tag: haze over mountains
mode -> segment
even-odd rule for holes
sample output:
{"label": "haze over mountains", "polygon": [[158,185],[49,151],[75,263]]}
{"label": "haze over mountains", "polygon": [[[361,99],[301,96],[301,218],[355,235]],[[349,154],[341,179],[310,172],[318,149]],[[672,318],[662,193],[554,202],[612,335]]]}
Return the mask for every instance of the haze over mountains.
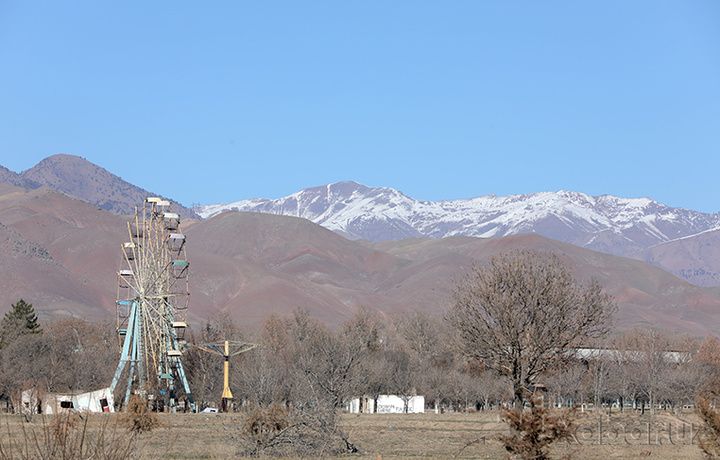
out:
{"label": "haze over mountains", "polygon": [[[540,231],[502,237],[484,238],[463,236],[376,241],[347,239],[307,219],[289,216],[231,211],[200,221],[183,217],[182,229],[187,238],[191,277],[190,318],[196,324],[215,314],[226,313],[247,325],[256,325],[271,313],[287,313],[296,308],[307,308],[314,316],[335,325],[350,317],[360,305],[370,307],[386,314],[418,308],[439,315],[447,305],[452,278],[460,275],[475,261],[482,262],[495,253],[518,247],[557,251],[580,280],[595,277],[619,303],[618,327],[626,328],[636,324],[651,324],[696,335],[720,332],[720,288],[697,287],[655,266],[639,261],[587,249],[542,236]],[[75,315],[90,318],[110,318],[114,315],[121,244],[127,240],[127,217],[101,209],[90,199],[74,199],[47,186],[33,189],[27,181],[20,187],[7,184],[0,186],[0,315],[20,298],[32,303],[42,317]],[[685,232],[679,222],[695,230],[711,224],[716,215],[696,215],[691,211],[666,209],[661,205],[641,202],[621,206],[622,199],[605,199],[613,203],[617,216],[629,215],[632,208],[669,239],[672,231]],[[116,176],[77,157],[56,155],[56,177],[65,177],[72,182],[64,188],[97,191],[98,175],[111,174],[103,180],[110,196],[125,196],[111,185],[129,190]],[[712,257],[718,232],[710,230],[647,251],[647,257],[678,260],[687,265]],[[355,207],[351,196],[370,192],[388,196],[387,209],[402,207],[390,189],[371,189],[352,182],[325,186],[329,197],[344,193],[348,200],[343,209]],[[309,208],[319,216],[326,207],[321,190],[309,189],[320,195]],[[631,224],[642,238],[661,238],[647,226]],[[569,229],[583,228],[590,233],[592,218],[582,225],[571,224],[556,216]],[[29,180],[38,176],[5,174],[0,180]],[[70,168],[65,162],[81,166],[79,175],[66,175]],[[657,217],[648,218],[648,209],[658,209]],[[448,202],[443,205],[453,210],[457,203]],[[332,209],[340,209],[340,202],[335,200]],[[434,227],[427,218],[424,228]],[[606,223],[598,217],[597,228]],[[427,202],[418,208],[436,206]],[[500,211],[493,222],[501,221]]]}

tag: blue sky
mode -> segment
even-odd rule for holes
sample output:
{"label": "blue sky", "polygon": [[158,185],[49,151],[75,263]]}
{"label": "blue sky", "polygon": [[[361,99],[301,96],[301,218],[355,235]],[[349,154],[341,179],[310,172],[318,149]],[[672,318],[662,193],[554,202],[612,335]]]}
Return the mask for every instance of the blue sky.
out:
{"label": "blue sky", "polygon": [[307,187],[345,180],[395,188],[417,199],[435,200],[560,190],[631,197],[648,196],[665,204],[708,212],[720,212],[720,1],[448,1],[268,1],[169,2],[0,1],[0,164],[19,173],[56,152],[78,155],[139,186],[190,205],[284,196]]}

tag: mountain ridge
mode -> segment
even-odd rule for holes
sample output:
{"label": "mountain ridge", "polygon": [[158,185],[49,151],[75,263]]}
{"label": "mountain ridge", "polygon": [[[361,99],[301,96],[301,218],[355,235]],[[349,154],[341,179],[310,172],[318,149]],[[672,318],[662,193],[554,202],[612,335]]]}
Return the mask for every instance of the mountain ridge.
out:
{"label": "mountain ridge", "polygon": [[[132,184],[115,175],[103,168],[79,156],[64,154],[56,154],[42,160],[32,168],[16,173],[0,165],[0,182],[25,188],[34,189],[43,186],[48,186],[73,198],[79,199],[96,205],[101,208],[116,214],[132,214],[136,205],[141,202],[148,196],[160,196]],[[171,200],[177,211],[189,217],[200,218],[195,212],[175,201]]]}
{"label": "mountain ridge", "polygon": [[[196,207],[197,211],[204,219],[228,210],[260,212],[306,218],[349,239],[364,239],[375,242],[408,238],[444,238],[463,235],[483,238],[506,236],[524,233],[535,233],[560,241],[604,253],[629,257],[649,262],[698,285],[711,286],[720,284],[720,262],[694,260],[678,257],[676,247],[691,248],[706,244],[702,235],[711,232],[713,241],[720,246],[720,213],[706,213],[663,205],[649,198],[623,198],[607,195],[592,196],[573,191],[543,192],[505,196],[487,195],[467,199],[435,201],[417,200],[389,187],[369,187],[353,181],[345,181],[306,189],[275,200],[254,199]],[[696,254],[699,249],[689,250]]]}
{"label": "mountain ridge", "polygon": [[[720,331],[720,288],[706,288],[693,285],[665,271],[641,261],[600,253],[529,233],[496,238],[452,237],[441,239],[423,238],[376,242],[347,239],[308,220],[287,216],[231,211],[200,221],[182,219],[190,268],[190,324],[198,325],[219,314],[227,314],[248,328],[258,327],[271,314],[285,315],[299,308],[308,310],[311,315],[335,327],[353,316],[357,308],[370,307],[385,316],[416,309],[440,316],[449,303],[453,279],[459,277],[473,264],[483,264],[493,254],[520,249],[557,252],[579,280],[597,279],[605,290],[616,298],[620,308],[617,319],[619,329],[644,323],[699,336]],[[32,304],[42,319],[72,316],[109,319],[114,316],[121,247],[128,238],[128,216],[116,215],[81,200],[71,198],[46,186],[33,190],[2,184],[0,188],[0,304],[0,315],[21,297]]]}
{"label": "mountain ridge", "polygon": [[[385,187],[369,187],[350,180],[306,189],[276,200],[256,199],[202,206],[195,209],[204,219],[228,210],[260,212],[306,218],[347,238],[377,241],[427,237],[436,239],[462,235],[485,238],[525,233],[537,233],[556,240],[605,253],[636,258],[646,257],[654,263],[676,274],[684,273],[688,267],[672,267],[646,252],[651,248],[691,238],[720,228],[720,213],[706,213],[663,205],[649,198],[622,198],[609,195],[592,196],[573,191],[543,192],[505,196],[487,195],[468,199],[435,201],[416,200],[396,190]],[[709,276],[685,278],[700,284],[720,282],[720,267],[707,265]]]}
{"label": "mountain ridge", "polygon": [[[702,287],[720,285],[720,254],[713,258],[713,247],[720,247],[720,234],[717,230],[720,213],[712,214],[665,206],[648,198],[621,198],[610,195],[592,196],[570,191],[546,192],[505,196],[487,195],[469,199],[437,201],[417,200],[389,187],[368,187],[351,180],[306,189],[276,200],[258,199],[195,208],[207,217],[227,209],[304,217],[346,238],[376,241],[410,238],[444,238],[461,235],[481,237],[534,233],[578,246],[649,262]],[[135,206],[147,197],[156,195],[131,184],[80,157],[60,154],[49,157],[19,174],[0,166],[0,182],[29,189],[50,186],[68,195],[120,214],[133,214]],[[198,215],[174,201],[174,210],[191,219],[202,219]]]}
{"label": "mountain ridge", "polygon": [[[376,241],[418,237],[441,238],[460,235],[480,237],[504,236],[525,232],[536,232],[552,238],[597,250],[600,244],[598,237],[602,232],[609,231],[619,234],[632,243],[626,246],[616,242],[614,249],[602,251],[618,255],[629,254],[659,244],[720,228],[720,213],[709,214],[680,208],[671,208],[648,198],[621,198],[610,195],[592,196],[572,191],[542,192],[504,196],[486,195],[468,199],[435,201],[416,200],[396,190],[385,187],[368,187],[352,181],[347,181],[305,189],[277,200],[255,199],[195,207],[199,215],[206,218],[227,210],[262,212],[306,218],[352,239],[365,239]],[[553,218],[574,232],[570,237],[562,237],[562,228],[540,231],[536,229],[551,223]],[[377,236],[373,230],[372,221],[385,221],[395,225],[396,236],[391,229]]]}

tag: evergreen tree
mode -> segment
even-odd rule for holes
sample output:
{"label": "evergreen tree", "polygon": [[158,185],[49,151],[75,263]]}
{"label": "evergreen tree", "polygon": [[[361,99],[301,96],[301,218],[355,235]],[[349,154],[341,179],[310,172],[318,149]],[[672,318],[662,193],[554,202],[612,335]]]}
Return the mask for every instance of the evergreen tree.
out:
{"label": "evergreen tree", "polygon": [[15,304],[11,305],[12,310],[6,313],[0,324],[0,349],[21,335],[28,334],[35,334],[43,332],[38,323],[38,318],[34,311],[32,304],[26,303],[22,298]]}

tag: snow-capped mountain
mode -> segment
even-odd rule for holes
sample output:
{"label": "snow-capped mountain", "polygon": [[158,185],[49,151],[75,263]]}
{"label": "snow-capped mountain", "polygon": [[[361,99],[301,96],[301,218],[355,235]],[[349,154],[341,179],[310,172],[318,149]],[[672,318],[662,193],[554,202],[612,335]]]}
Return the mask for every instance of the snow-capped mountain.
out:
{"label": "snow-capped mountain", "polygon": [[351,239],[363,239],[378,241],[418,237],[440,238],[454,236],[495,237],[532,232],[561,241],[603,252],[619,255],[630,254],[656,245],[720,228],[720,213],[710,214],[665,206],[648,198],[628,199],[608,195],[590,196],[583,193],[564,191],[505,196],[488,195],[470,199],[436,202],[416,200],[390,188],[372,188],[353,182],[340,182],[333,184],[306,189],[277,200],[253,199],[227,204],[206,205],[194,209],[204,218],[229,210],[259,212],[300,217],[310,220]]}

